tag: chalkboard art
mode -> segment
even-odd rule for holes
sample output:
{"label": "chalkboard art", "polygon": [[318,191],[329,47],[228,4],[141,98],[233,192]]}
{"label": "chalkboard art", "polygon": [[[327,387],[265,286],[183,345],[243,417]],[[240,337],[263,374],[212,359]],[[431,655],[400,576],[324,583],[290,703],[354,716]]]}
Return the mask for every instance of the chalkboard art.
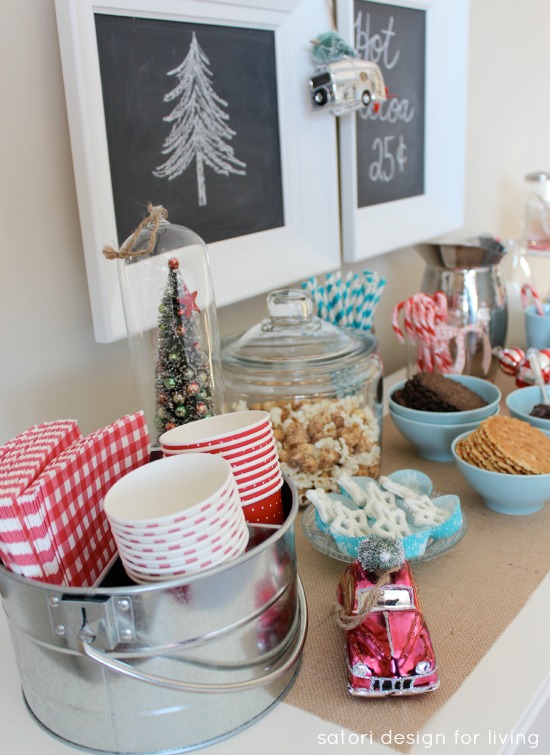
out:
{"label": "chalkboard art", "polygon": [[281,227],[284,221],[274,38],[273,31],[95,13],[95,21],[112,186],[119,245],[131,233],[149,201],[157,202],[168,208],[171,222],[189,227],[209,243]]}
{"label": "chalkboard art", "polygon": [[379,104],[377,108],[369,107],[358,112],[356,127],[357,181],[357,201],[360,208],[424,194],[425,126],[425,39],[426,14],[425,10],[358,0],[354,0],[354,45],[360,57],[376,63],[380,66],[388,92],[387,100]]}

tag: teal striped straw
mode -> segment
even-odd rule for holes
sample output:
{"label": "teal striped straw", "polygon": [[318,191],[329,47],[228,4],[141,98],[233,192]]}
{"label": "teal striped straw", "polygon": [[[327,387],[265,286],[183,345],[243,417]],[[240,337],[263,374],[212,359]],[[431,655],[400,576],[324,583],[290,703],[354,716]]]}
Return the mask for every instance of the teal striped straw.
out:
{"label": "teal striped straw", "polygon": [[349,271],[343,280],[341,270],[325,275],[324,286],[314,276],[301,284],[302,288],[309,292],[317,309],[316,316],[343,327],[352,327],[367,331],[372,329],[376,307],[386,284],[385,279],[376,272],[364,271],[360,274]]}

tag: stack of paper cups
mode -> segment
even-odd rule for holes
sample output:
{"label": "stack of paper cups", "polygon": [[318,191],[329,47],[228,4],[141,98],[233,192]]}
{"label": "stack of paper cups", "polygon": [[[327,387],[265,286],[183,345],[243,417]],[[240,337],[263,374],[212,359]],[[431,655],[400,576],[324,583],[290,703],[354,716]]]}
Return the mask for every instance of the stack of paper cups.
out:
{"label": "stack of paper cups", "polygon": [[231,464],[246,521],[253,523],[282,524],[284,520],[281,491],[283,480],[269,412],[257,410],[247,410],[207,418],[177,427],[161,435],[160,444],[165,457],[195,453],[204,453],[221,457]]}
{"label": "stack of paper cups", "polygon": [[231,466],[223,458],[199,453],[193,453],[159,460],[127,474],[109,490],[105,498],[104,506],[125,570],[134,581],[143,583],[173,579],[217,566],[244,553],[248,543],[248,531]]}

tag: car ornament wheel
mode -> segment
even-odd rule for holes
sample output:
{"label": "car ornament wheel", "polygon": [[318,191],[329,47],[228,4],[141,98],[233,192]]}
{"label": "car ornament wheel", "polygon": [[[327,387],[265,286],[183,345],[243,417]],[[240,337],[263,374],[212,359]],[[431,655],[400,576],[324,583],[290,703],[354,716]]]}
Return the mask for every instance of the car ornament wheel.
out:
{"label": "car ornament wheel", "polygon": [[314,93],[313,99],[316,105],[321,106],[325,105],[328,100],[328,96],[326,90],[322,89]]}

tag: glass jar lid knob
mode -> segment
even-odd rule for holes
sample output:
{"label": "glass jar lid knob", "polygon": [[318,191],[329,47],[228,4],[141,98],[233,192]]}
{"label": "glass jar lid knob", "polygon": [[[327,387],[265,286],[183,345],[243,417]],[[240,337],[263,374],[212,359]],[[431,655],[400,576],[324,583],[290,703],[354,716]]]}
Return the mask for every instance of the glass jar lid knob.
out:
{"label": "glass jar lid knob", "polygon": [[313,304],[310,295],[302,290],[288,289],[282,289],[271,292],[267,297],[267,305],[270,318],[274,318],[304,320],[310,321],[313,316]]}

